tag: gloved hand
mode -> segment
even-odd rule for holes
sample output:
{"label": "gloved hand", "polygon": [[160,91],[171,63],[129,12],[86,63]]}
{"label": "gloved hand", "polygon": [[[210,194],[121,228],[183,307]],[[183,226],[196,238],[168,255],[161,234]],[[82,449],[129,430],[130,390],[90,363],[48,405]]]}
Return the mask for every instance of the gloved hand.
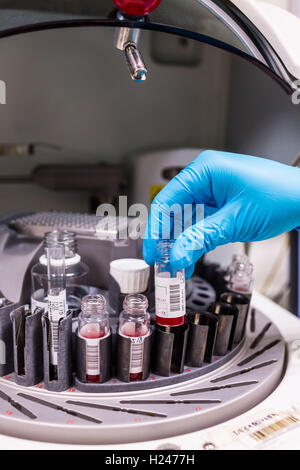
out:
{"label": "gloved hand", "polygon": [[144,238],[143,254],[146,262],[151,265],[156,261],[156,246],[165,224],[169,224],[171,218],[161,217],[167,207],[177,204],[182,207],[186,204],[204,204],[204,220],[186,229],[176,240],[171,253],[171,263],[176,269],[186,268],[187,279],[193,274],[195,264],[200,257],[218,246],[233,242],[249,242],[265,240],[296,228],[300,226],[300,169],[269,160],[245,155],[233,154],[217,151],[205,150],[195,160],[166,185],[153,202]]}

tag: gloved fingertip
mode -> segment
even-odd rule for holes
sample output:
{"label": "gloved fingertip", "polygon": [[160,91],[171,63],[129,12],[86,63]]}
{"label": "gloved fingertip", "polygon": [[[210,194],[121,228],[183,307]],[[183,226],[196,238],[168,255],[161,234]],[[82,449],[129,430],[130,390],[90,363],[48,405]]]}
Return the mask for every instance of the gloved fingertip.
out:
{"label": "gloved fingertip", "polygon": [[187,253],[183,252],[182,251],[179,255],[177,252],[174,257],[172,251],[171,253],[171,260],[170,260],[173,267],[174,268],[179,270],[184,269],[193,264],[190,260]]}
{"label": "gloved fingertip", "polygon": [[191,278],[193,274],[195,269],[195,265],[194,264],[189,266],[185,269],[185,276],[186,280],[190,279]]}
{"label": "gloved fingertip", "polygon": [[184,268],[190,264],[186,259],[185,253],[186,254],[184,249],[182,248],[181,243],[179,240],[177,240],[172,248],[170,258],[171,264],[175,267],[173,268],[180,269]]}
{"label": "gloved fingertip", "polygon": [[156,245],[156,240],[146,239],[143,241],[143,256],[146,263],[151,266],[155,263]]}
{"label": "gloved fingertip", "polygon": [[190,266],[195,265],[196,261],[204,254],[204,250],[191,249],[183,243],[182,239],[177,239],[172,249],[171,256],[171,262],[174,268],[179,269],[186,268]]}
{"label": "gloved fingertip", "polygon": [[181,239],[176,239],[171,251],[171,263],[179,261],[183,256],[184,253],[185,255],[185,250],[182,244],[182,243]]}
{"label": "gloved fingertip", "polygon": [[173,268],[178,270],[185,269],[189,264],[189,262],[184,258],[178,260],[172,261],[171,262]]}
{"label": "gloved fingertip", "polygon": [[184,244],[181,237],[175,241],[173,248],[172,246],[171,255],[171,264],[179,268],[184,268],[188,266],[193,264],[193,261],[190,257],[190,253],[186,246]]}

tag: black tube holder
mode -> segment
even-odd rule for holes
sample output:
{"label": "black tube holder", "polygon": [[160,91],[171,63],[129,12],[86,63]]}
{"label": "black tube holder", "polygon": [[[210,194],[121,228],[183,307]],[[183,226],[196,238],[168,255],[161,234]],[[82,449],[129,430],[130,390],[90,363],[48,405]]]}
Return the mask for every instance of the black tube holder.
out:
{"label": "black tube holder", "polygon": [[187,322],[182,325],[174,327],[167,327],[156,324],[155,323],[153,344],[152,365],[152,371],[156,374],[162,376],[170,376],[172,372],[180,374],[183,372],[184,368],[185,359],[188,335],[189,327]]}
{"label": "black tube holder", "polygon": [[51,376],[50,349],[51,327],[47,312],[42,316],[43,336],[44,381],[44,386],[47,390],[60,392],[69,388],[72,383],[72,314],[69,310],[66,317],[60,321],[58,329],[58,352],[57,375],[57,380]]}
{"label": "black tube holder", "polygon": [[216,302],[211,304],[208,310],[213,313],[217,315],[219,320],[215,345],[214,351],[214,355],[223,356],[227,354],[227,352],[233,349],[233,343],[232,339],[234,335],[234,327],[236,323],[238,316],[238,310],[235,306],[225,303],[220,302]]}
{"label": "black tube holder", "polygon": [[42,325],[41,320],[44,310],[40,308],[36,308],[33,314],[28,307],[30,306],[25,305],[14,310],[11,314],[11,318],[13,326],[14,372],[15,382],[20,385],[28,387],[35,385],[42,381],[43,377],[43,344]]}
{"label": "black tube holder", "polygon": [[[121,381],[126,382],[130,382],[130,369],[131,347],[131,338],[121,335],[117,332],[117,378]],[[142,380],[146,380],[150,374],[151,354],[152,333],[152,329],[150,328],[149,334],[143,338],[143,357],[142,376]]]}
{"label": "black tube holder", "polygon": [[98,383],[87,382],[86,357],[86,340],[78,335],[78,329],[76,332],[76,368],[75,385],[78,390],[89,393],[94,393],[101,392],[101,384],[111,379],[112,373],[112,331],[106,336],[99,339],[99,345],[100,371],[99,373],[100,379]]}

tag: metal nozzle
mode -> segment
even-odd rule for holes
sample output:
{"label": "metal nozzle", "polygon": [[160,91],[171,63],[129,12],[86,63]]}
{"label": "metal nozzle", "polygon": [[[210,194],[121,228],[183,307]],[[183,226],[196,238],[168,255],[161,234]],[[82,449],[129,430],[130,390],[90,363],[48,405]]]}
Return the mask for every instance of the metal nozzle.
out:
{"label": "metal nozzle", "polygon": [[141,55],[138,50],[136,46],[132,44],[131,44],[126,47],[125,52],[126,61],[131,75],[132,79],[136,81],[142,81],[146,80],[147,70],[147,69],[144,63]]}
{"label": "metal nozzle", "polygon": [[[142,57],[137,47],[140,35],[140,29],[134,28],[130,28],[125,26],[117,28],[114,39],[115,47],[120,50],[124,51],[126,60],[132,79],[136,81],[142,81],[146,80],[147,70]],[[123,16],[119,11],[117,17],[120,20],[124,20]]]}

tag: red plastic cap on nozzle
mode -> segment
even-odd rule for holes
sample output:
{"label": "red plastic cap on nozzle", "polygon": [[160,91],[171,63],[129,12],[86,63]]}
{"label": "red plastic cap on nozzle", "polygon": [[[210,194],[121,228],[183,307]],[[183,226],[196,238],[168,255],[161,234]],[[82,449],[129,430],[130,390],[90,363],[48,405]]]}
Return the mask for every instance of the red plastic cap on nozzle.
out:
{"label": "red plastic cap on nozzle", "polygon": [[121,11],[126,14],[132,16],[140,17],[148,14],[158,7],[162,0],[114,0],[114,2]]}

